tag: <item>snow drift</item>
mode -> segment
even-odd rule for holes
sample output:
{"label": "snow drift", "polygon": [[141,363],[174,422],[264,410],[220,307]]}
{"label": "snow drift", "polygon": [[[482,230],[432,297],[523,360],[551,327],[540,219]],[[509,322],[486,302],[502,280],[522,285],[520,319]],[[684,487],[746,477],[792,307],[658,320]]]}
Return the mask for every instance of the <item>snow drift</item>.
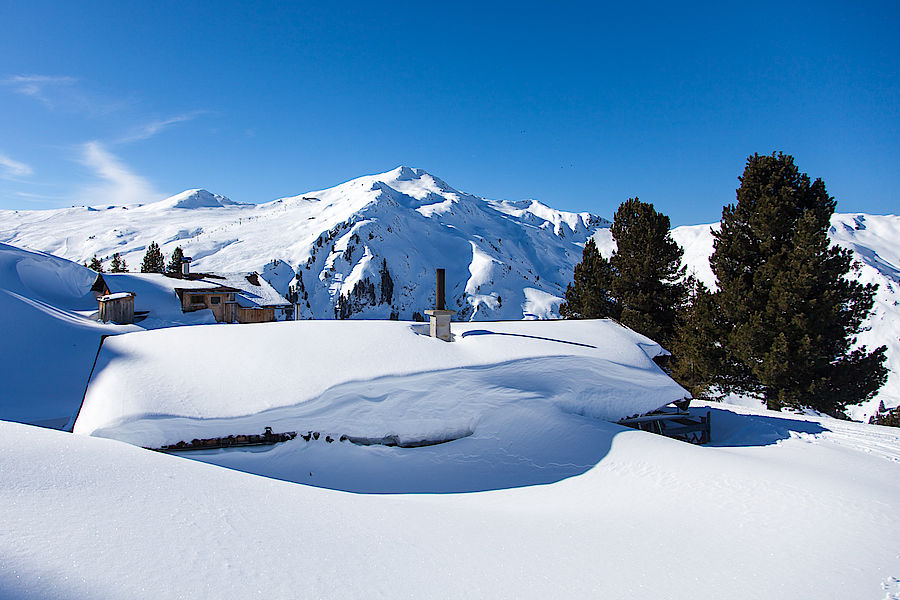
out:
{"label": "snow drift", "polygon": [[[708,597],[736,600],[814,598],[887,598],[899,592],[900,480],[897,476],[900,442],[896,430],[831,420],[804,418],[719,405],[710,409],[721,434],[717,447],[698,447],[599,421],[580,442],[591,450],[593,460],[580,475],[546,485],[479,493],[375,496],[344,493],[258,477],[143,450],[118,442],[0,422],[0,532],[0,597],[21,599],[266,597],[517,598],[596,597],[611,599]],[[487,457],[452,452],[455,442],[436,447],[460,474],[503,455],[503,445]],[[582,458],[569,452],[556,457],[559,463]],[[385,456],[401,450],[382,448]],[[311,466],[313,480],[321,474]]]}

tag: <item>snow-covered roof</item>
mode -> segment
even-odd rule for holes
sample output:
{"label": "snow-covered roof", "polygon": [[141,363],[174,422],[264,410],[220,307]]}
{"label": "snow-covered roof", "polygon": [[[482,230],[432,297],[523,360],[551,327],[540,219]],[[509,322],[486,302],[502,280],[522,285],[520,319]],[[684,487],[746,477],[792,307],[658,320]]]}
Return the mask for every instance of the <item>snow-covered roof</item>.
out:
{"label": "snow-covered roof", "polygon": [[235,297],[239,305],[246,308],[259,307],[290,306],[291,304],[257,273],[230,273],[216,274],[222,276],[223,280],[215,279],[210,281],[219,282],[223,285],[241,290]]}
{"label": "snow-covered roof", "polygon": [[[483,419],[500,407],[520,406],[559,418],[562,413],[613,421],[655,409],[688,395],[650,359],[663,351],[657,343],[611,321],[531,321],[452,324],[456,341],[449,343],[424,335],[428,327],[405,321],[296,321],[243,327],[175,328],[118,336],[105,341],[75,431],[153,447],[186,439],[212,437],[289,422],[285,427],[321,427],[333,433],[375,438],[391,435],[414,439],[450,436],[487,426]],[[224,347],[229,353],[202,352]],[[190,370],[174,367],[190,363]],[[248,364],[255,375],[247,378]]]}
{"label": "snow-covered roof", "polygon": [[119,292],[117,293],[113,293],[99,297],[98,300],[101,301],[111,301],[134,297],[134,294],[129,292]]}
{"label": "snow-covered roof", "polygon": [[[152,328],[204,322],[216,322],[210,311],[200,311],[193,313],[183,313],[181,302],[173,289],[176,283],[192,285],[191,281],[182,281],[154,273],[103,273],[103,280],[111,293],[129,292],[135,294],[135,311],[149,311],[149,318],[142,322],[142,326]],[[209,287],[208,283],[197,285],[198,288]]]}
{"label": "snow-covered roof", "polygon": [[173,298],[175,290],[215,290],[222,288],[222,292],[237,290],[236,299],[239,305],[249,308],[258,307],[290,306],[290,302],[278,293],[267,281],[257,274],[245,273],[224,273],[183,279],[155,273],[104,274],[103,276],[111,292],[134,292],[139,299],[142,294],[149,294],[155,297],[162,295]]}

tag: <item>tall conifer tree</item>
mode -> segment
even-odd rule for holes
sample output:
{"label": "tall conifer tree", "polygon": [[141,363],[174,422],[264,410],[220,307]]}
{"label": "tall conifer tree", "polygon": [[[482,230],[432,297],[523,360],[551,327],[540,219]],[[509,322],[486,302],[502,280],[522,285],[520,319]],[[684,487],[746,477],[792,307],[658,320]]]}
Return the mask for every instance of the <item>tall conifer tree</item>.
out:
{"label": "tall conifer tree", "polygon": [[721,327],[720,338],[724,353],[717,379],[722,390],[762,396],[770,409],[807,406],[839,416],[845,406],[872,398],[886,378],[884,346],[869,353],[865,348],[853,349],[862,323],[872,307],[876,285],[863,285],[846,277],[852,268],[851,252],[829,244],[827,232],[836,204],[820,179],[813,181],[799,171],[790,155],[776,154],[749,157],[737,194],[737,202],[724,208],[720,232],[714,233],[714,252],[709,262],[719,282],[715,302]]}
{"label": "tall conifer tree", "polygon": [[668,347],[673,356],[669,364],[669,375],[692,393],[693,397],[704,397],[716,382],[716,376],[722,363],[722,346],[717,343],[720,333],[714,296],[706,286],[691,275],[687,281],[687,303],[678,311],[674,335]]}
{"label": "tall conifer tree", "polygon": [[182,269],[182,265],[184,256],[182,250],[179,245],[173,251],[169,261],[166,267],[166,271],[170,273],[180,273]]}
{"label": "tall conifer tree", "polygon": [[102,263],[95,253],[87,266],[91,269],[98,273],[102,273],[104,271]]}
{"label": "tall conifer tree", "polygon": [[110,267],[110,273],[116,273],[127,272],[127,265],[124,259],[125,258],[121,258],[119,253],[114,253],[111,260]]}
{"label": "tall conifer tree", "polygon": [[163,273],[165,265],[164,257],[157,243],[152,241],[147,248],[146,252],[143,258],[141,269],[141,273]]}
{"label": "tall conifer tree", "polygon": [[621,204],[614,217],[611,232],[617,247],[609,262],[614,274],[612,281],[612,295],[619,306],[620,314],[619,319],[625,325],[665,345],[673,338],[676,312],[684,300],[685,290],[682,280],[684,271],[680,264],[683,251],[670,236],[670,218],[654,209],[653,204],[642,202],[637,198],[631,198]]}
{"label": "tall conifer tree", "polygon": [[568,285],[565,295],[565,301],[560,307],[560,314],[566,318],[587,319],[613,317],[617,315],[617,308],[611,297],[612,271],[608,260],[601,255],[593,239],[589,238],[583,250],[582,262],[575,266],[573,282]]}

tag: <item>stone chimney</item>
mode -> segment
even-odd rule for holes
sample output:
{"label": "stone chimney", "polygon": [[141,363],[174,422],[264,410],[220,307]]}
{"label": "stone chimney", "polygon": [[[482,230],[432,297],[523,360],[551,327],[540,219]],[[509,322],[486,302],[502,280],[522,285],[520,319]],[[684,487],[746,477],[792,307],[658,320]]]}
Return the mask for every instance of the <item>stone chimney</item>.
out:
{"label": "stone chimney", "polygon": [[455,311],[445,309],[445,270],[439,267],[436,271],[436,297],[435,308],[427,310],[424,313],[430,317],[430,336],[446,341],[452,341],[450,326],[451,317]]}
{"label": "stone chimney", "polygon": [[181,265],[182,269],[182,276],[185,277],[189,276],[190,272],[190,264],[193,258],[189,257],[183,257]]}

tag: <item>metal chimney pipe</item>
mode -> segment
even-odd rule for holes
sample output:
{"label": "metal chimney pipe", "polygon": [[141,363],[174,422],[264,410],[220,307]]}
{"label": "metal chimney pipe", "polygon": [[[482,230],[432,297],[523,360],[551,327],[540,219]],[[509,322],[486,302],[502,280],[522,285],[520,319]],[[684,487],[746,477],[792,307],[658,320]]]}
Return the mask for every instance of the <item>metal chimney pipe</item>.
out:
{"label": "metal chimney pipe", "polygon": [[186,277],[190,274],[190,269],[191,257],[183,257],[181,267],[182,265],[182,275]]}
{"label": "metal chimney pipe", "polygon": [[435,308],[438,310],[445,310],[445,269],[439,267],[436,271],[436,303]]}

